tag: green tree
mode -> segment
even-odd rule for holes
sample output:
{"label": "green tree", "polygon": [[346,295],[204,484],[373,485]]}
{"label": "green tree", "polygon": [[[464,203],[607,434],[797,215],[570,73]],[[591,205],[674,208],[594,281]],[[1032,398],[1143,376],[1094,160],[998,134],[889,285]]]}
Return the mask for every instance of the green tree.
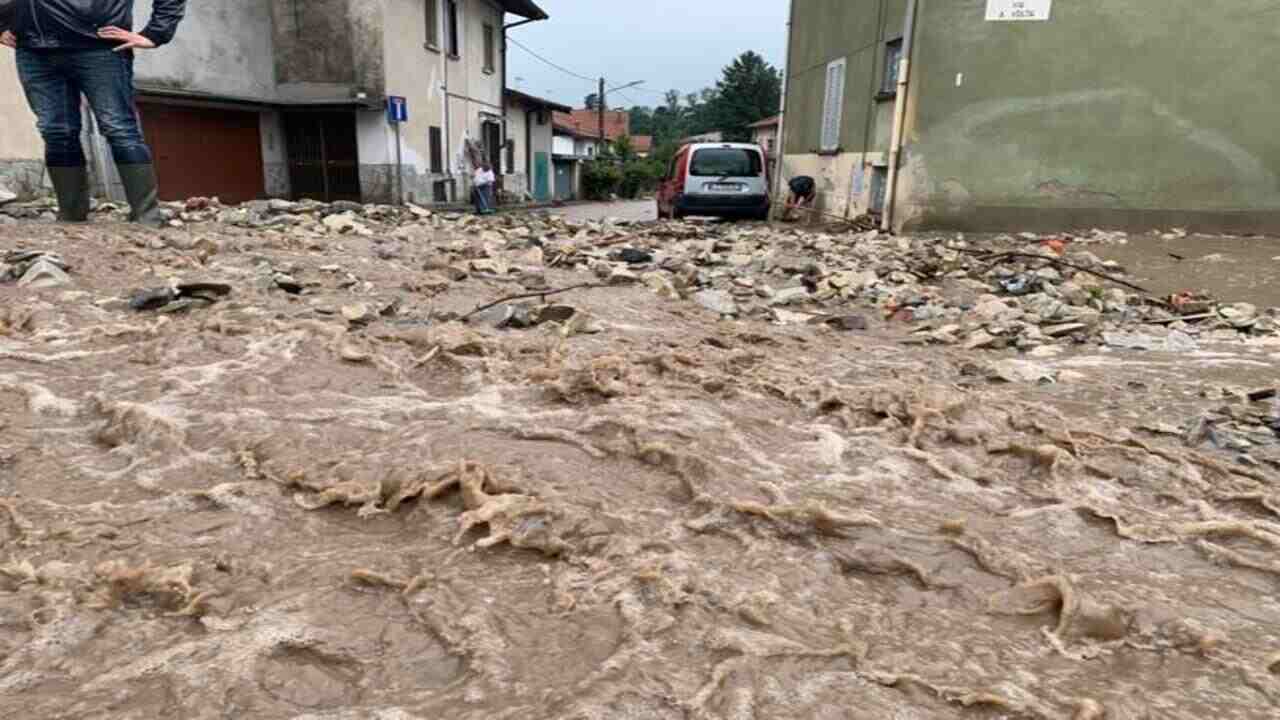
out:
{"label": "green tree", "polygon": [[631,137],[627,136],[620,136],[611,143],[611,155],[624,163],[632,162],[636,156]]}
{"label": "green tree", "polygon": [[708,128],[724,132],[726,141],[745,142],[751,140],[750,124],[777,114],[781,98],[782,79],[778,70],[767,63],[762,56],[752,51],[748,51],[739,56],[728,66],[723,69],[722,79],[717,83],[713,97],[706,103],[710,105],[706,120],[716,127]]}
{"label": "green tree", "polygon": [[649,108],[640,106],[636,106],[631,108],[629,112],[631,133],[634,135],[656,135],[655,129],[654,111]]}

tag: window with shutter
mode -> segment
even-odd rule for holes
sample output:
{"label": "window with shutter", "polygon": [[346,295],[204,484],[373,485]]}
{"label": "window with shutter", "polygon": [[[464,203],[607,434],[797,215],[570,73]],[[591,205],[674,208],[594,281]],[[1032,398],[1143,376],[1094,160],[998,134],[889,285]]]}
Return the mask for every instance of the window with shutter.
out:
{"label": "window with shutter", "polygon": [[824,109],[822,117],[821,140],[821,150],[826,151],[833,151],[839,149],[844,101],[846,59],[842,58],[828,64],[827,69]]}

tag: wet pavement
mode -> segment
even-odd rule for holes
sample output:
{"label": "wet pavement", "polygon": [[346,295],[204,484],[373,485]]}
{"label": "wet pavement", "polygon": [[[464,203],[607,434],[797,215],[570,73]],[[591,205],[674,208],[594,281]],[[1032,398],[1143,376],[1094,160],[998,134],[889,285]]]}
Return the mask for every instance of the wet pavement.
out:
{"label": "wet pavement", "polygon": [[[1251,401],[1245,392],[1275,385],[1280,356],[1275,335],[1207,330],[1183,352],[1113,349],[1090,334],[1043,343],[1052,354],[920,343],[922,319],[904,321],[895,282],[917,295],[925,272],[893,255],[934,258],[909,240],[681,223],[636,227],[325,211],[287,207],[255,229],[233,213],[155,235],[113,223],[68,228],[24,220],[0,241],[0,251],[40,249],[65,262],[71,281],[45,288],[0,283],[0,717],[384,719],[743,720],[751,718],[1138,720],[1263,719],[1280,713],[1280,466],[1274,434],[1252,416],[1275,417],[1274,398]],[[233,293],[177,307],[131,310],[133,291],[195,282],[232,285]],[[852,278],[822,267],[875,241],[868,295],[829,293]],[[653,261],[604,261],[620,248],[653,254]],[[766,259],[738,257],[757,245],[780,250]],[[837,311],[862,323],[809,322]],[[1092,249],[1121,257],[1138,245]],[[1104,322],[1134,322],[1117,309]]]}
{"label": "wet pavement", "polygon": [[652,221],[657,219],[655,200],[650,199],[645,200],[587,203],[578,203],[546,211],[574,221],[601,221],[612,218],[636,222]]}

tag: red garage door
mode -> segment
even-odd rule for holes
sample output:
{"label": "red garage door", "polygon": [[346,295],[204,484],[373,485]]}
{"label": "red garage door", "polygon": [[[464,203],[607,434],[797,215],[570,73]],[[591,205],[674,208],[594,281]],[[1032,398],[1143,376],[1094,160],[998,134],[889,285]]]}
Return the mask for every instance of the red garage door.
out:
{"label": "red garage door", "polygon": [[219,197],[223,202],[236,203],[260,198],[266,195],[258,113],[241,111],[184,107],[141,102],[140,108],[145,136],[153,152],[162,200],[180,200],[196,196]]}

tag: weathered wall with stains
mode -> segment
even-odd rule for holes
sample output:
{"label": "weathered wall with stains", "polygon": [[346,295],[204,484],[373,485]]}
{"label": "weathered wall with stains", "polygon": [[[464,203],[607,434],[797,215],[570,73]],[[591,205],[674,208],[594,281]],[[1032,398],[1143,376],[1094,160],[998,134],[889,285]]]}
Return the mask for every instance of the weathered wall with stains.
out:
{"label": "weathered wall with stains", "polygon": [[[1269,0],[1236,0],[1230,3],[1172,0],[1154,3],[1137,0],[1058,0],[1048,22],[986,22],[986,0],[921,0],[896,224],[970,229],[1057,228],[1099,225],[1136,229],[1173,225],[1228,231],[1280,231],[1280,137],[1274,129],[1280,47],[1280,14]],[[881,116],[871,122],[869,150],[887,151],[884,105],[867,96],[883,67],[866,74],[868,46],[883,66],[884,42],[894,35],[866,30],[867,17],[885,16],[884,29],[901,28],[903,0],[797,0],[791,67],[796,69],[788,96],[788,168],[812,165],[821,121],[825,62],[843,53],[850,58],[841,144],[846,153],[860,151],[868,111]],[[851,182],[838,181],[832,196],[850,195]],[[826,24],[843,24],[845,36]]]}
{"label": "weathered wall with stains", "polygon": [[[180,90],[184,92],[260,100],[272,98],[276,90],[271,9],[260,0],[220,0],[216,2],[188,2],[184,19],[171,43],[156,51],[137,52],[134,79],[140,89]],[[141,0],[136,3],[135,24],[141,28],[150,16],[152,0]]]}
{"label": "weathered wall with stains", "polygon": [[385,79],[383,47],[383,0],[269,0],[274,50],[273,65],[281,96],[299,100],[326,100],[351,99],[356,92],[363,92],[373,99],[385,93]]}

